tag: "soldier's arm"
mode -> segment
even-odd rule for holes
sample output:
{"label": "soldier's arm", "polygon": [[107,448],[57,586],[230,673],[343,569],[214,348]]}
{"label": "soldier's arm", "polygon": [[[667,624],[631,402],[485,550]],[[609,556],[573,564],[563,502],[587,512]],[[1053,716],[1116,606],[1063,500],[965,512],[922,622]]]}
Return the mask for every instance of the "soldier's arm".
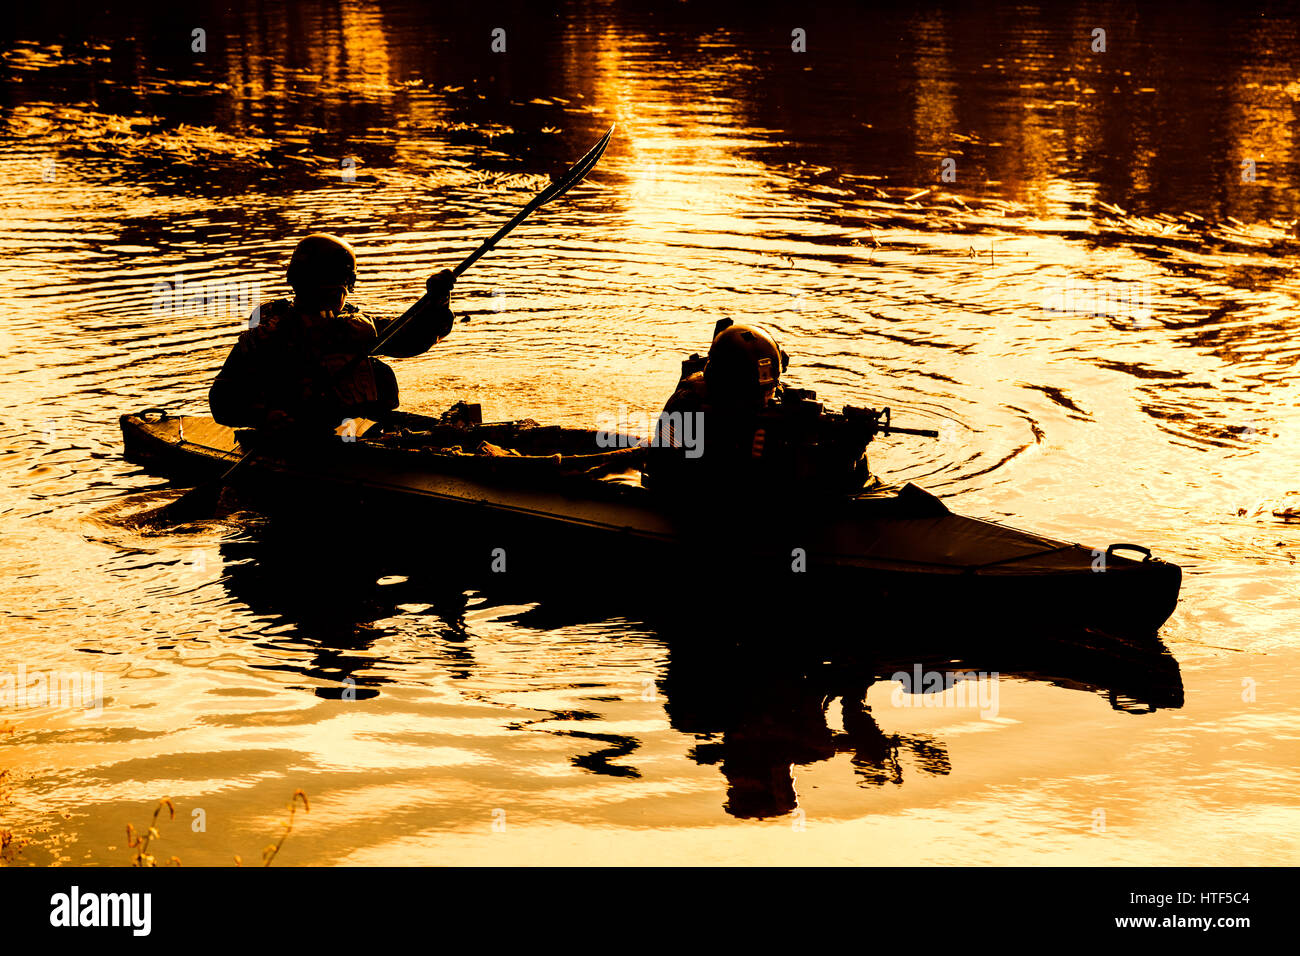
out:
{"label": "soldier's arm", "polygon": [[291,383],[282,380],[261,366],[253,349],[246,340],[244,333],[232,349],[209,391],[209,404],[214,420],[229,427],[246,427],[291,426],[302,414],[301,397],[293,395]]}
{"label": "soldier's arm", "polygon": [[671,491],[685,480],[685,476],[698,468],[698,463],[689,464],[682,431],[686,416],[698,415],[703,409],[703,401],[685,378],[667,402],[656,423],[643,471],[645,477],[651,486],[664,491]]}
{"label": "soldier's arm", "polygon": [[[430,278],[426,284],[426,293],[412,307],[413,314],[399,332],[374,354],[394,357],[409,357],[423,353],[449,334],[454,323],[454,316],[449,307],[450,290],[454,281],[449,271],[444,271]],[[382,336],[396,319],[376,321],[377,332]]]}
{"label": "soldier's arm", "polygon": [[264,423],[267,412],[265,397],[250,367],[251,363],[242,343],[237,343],[232,349],[209,391],[209,404],[214,419],[220,424],[232,427],[258,427]]}

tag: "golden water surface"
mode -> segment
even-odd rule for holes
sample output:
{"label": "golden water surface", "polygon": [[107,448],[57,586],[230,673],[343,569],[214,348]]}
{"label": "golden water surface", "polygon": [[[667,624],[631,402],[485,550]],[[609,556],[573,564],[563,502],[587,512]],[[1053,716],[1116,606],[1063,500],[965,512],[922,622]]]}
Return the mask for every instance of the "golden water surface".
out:
{"label": "golden water surface", "polygon": [[[73,19],[26,5],[0,49],[0,676],[66,671],[102,679],[103,708],[10,705],[0,712],[0,826],[26,842],[14,863],[126,864],[125,825],[143,826],[163,796],[177,807],[152,849],[191,865],[257,860],[298,787],[311,796],[276,864],[496,863],[1294,863],[1300,861],[1296,526],[1297,390],[1300,22],[1275,16],[1103,3],[964,11],[756,13],[747,5],[567,3],[551,11],[437,13],[412,2],[241,3],[222,16],[158,9]],[[117,415],[153,405],[202,415],[211,379],[248,315],[241,294],[282,295],[286,255],[309,230],[345,234],[360,251],[359,303],[394,313],[616,123],[617,133],[591,181],[536,215],[460,280],[452,304],[471,319],[428,355],[395,363],[407,409],[436,412],[461,399],[481,403],[487,417],[579,424],[656,411],[719,317],[762,319],[793,357],[789,379],[832,403],[891,405],[897,423],[939,429],[940,441],[893,439],[872,445],[875,470],[942,495],[951,509],[1082,542],[1139,541],[1185,569],[1181,603],[1158,637],[1169,658],[1133,673],[1083,653],[1026,661],[963,653],[997,671],[997,714],[896,696],[891,663],[871,680],[833,680],[784,660],[781,646],[815,647],[817,633],[767,634],[766,651],[702,650],[609,601],[578,609],[424,590],[347,552],[281,540],[253,519],[146,537],[105,516],[162,481],[123,461]],[[863,605],[842,626],[904,669],[917,658],[905,631],[882,635]],[[171,294],[178,284],[223,295],[208,305]]]}

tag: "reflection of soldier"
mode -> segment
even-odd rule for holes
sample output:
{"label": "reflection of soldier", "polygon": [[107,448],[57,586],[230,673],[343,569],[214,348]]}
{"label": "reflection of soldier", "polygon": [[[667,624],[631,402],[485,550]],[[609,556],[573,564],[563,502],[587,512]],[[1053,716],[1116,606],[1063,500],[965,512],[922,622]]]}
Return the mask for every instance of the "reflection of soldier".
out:
{"label": "reflection of soldier", "polygon": [[[214,382],[209,397],[213,417],[221,424],[321,434],[330,432],[348,418],[377,417],[398,406],[396,377],[387,365],[366,355],[393,320],[374,320],[346,301],[356,279],[356,256],[349,243],[327,234],[314,234],[303,239],[294,251],[287,277],[295,292],[293,300],[283,298],[259,305]],[[446,270],[428,279],[426,295],[416,304],[417,314],[382,348],[382,354],[399,358],[422,353],[450,332],[453,322],[448,296],[455,279]]]}
{"label": "reflection of soldier", "polygon": [[863,782],[879,785],[890,783],[901,785],[903,781],[902,767],[898,758],[900,746],[912,752],[919,770],[936,775],[947,775],[951,770],[951,763],[945,747],[926,735],[887,735],[882,732],[865,704],[865,693],[861,696],[845,696],[842,700],[842,718],[846,732],[843,738],[852,746],[848,748],[853,754],[852,763]]}
{"label": "reflection of soldier", "polygon": [[[932,775],[950,772],[944,746],[923,735],[883,734],[864,703],[872,678],[867,672],[809,675],[791,672],[789,659],[763,661],[761,654],[750,654],[741,649],[706,650],[683,641],[675,641],[663,687],[671,726],[682,733],[721,734],[721,741],[700,742],[692,756],[702,764],[718,765],[727,782],[726,812],[741,818],[764,818],[791,813],[797,806],[796,767],[831,759],[839,753],[849,753],[862,785],[902,784],[903,776],[898,752],[904,747],[915,755],[917,769]],[[841,700],[844,732],[834,732],[827,723],[827,710],[836,697]]]}

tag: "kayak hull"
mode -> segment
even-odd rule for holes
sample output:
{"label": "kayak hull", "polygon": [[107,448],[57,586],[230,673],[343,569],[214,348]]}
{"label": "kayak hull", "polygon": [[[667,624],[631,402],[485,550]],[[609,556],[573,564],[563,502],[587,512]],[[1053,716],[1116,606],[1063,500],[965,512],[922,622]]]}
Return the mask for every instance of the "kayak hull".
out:
{"label": "kayak hull", "polygon": [[[390,529],[393,541],[420,547],[430,561],[472,577],[638,583],[675,601],[743,600],[810,611],[826,610],[842,628],[846,606],[867,612],[880,603],[918,615],[947,616],[955,626],[992,615],[1010,622],[1062,621],[1124,633],[1154,633],[1176,607],[1182,573],[1176,565],[1156,559],[1138,560],[951,513],[942,502],[915,486],[870,488],[861,495],[804,502],[768,502],[761,524],[750,506],[729,512],[710,503],[668,502],[640,485],[624,460],[578,448],[582,432],[503,424],[462,428],[466,448],[481,437],[537,447],[538,437],[564,448],[565,454],[487,460],[480,456],[432,454],[358,439],[288,450],[255,450],[233,484],[241,500],[260,510],[328,522],[331,515],[365,515],[370,525]],[[216,479],[247,451],[240,435],[206,418],[140,414],[121,417],[127,459],[183,483]],[[417,416],[398,416],[409,427],[430,424]]]}

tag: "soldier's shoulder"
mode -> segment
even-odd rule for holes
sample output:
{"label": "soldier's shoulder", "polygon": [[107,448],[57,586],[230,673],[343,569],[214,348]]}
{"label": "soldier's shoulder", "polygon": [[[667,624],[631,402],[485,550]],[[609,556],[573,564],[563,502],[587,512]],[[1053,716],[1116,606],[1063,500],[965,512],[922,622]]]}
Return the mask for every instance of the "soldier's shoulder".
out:
{"label": "soldier's shoulder", "polygon": [[677,388],[667,402],[664,410],[669,412],[676,411],[699,411],[707,404],[707,386],[702,372],[697,371],[683,377],[679,382]]}
{"label": "soldier's shoulder", "polygon": [[365,310],[350,302],[347,302],[340,313],[350,319],[362,320],[374,324],[376,318]]}
{"label": "soldier's shoulder", "polygon": [[291,301],[287,299],[276,299],[261,303],[252,310],[247,325],[238,337],[237,348],[246,352],[259,350],[270,347],[284,337],[284,323],[291,314]]}
{"label": "soldier's shoulder", "polygon": [[272,330],[278,325],[291,313],[292,303],[288,298],[278,298],[261,303],[253,309],[248,321],[248,331],[254,331],[261,330],[263,334]]}

